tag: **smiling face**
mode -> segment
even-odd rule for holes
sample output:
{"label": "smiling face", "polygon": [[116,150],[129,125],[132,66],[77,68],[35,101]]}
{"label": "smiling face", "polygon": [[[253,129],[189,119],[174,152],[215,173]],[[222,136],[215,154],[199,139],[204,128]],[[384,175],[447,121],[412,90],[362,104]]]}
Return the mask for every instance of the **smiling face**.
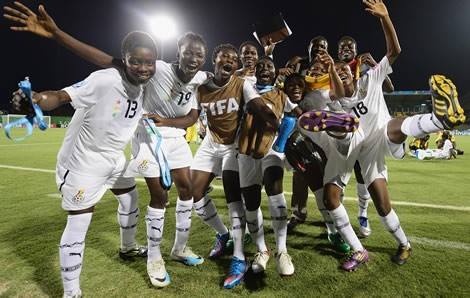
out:
{"label": "smiling face", "polygon": [[154,50],[148,48],[142,47],[137,47],[125,53],[124,61],[126,68],[126,74],[130,81],[134,84],[143,84],[147,83],[150,78],[155,74],[155,63],[157,58]]}
{"label": "smiling face", "polygon": [[214,69],[215,79],[218,81],[227,81],[230,77],[238,68],[238,56],[237,52],[232,49],[226,48],[222,48],[217,54],[214,63]]}
{"label": "smiling face", "polygon": [[305,81],[303,77],[301,76],[295,76],[293,77],[287,78],[285,84],[284,89],[289,98],[292,102],[297,103],[303,99],[303,96],[305,88]]}
{"label": "smiling face", "polygon": [[339,42],[338,47],[338,56],[339,60],[340,60],[347,63],[351,62],[357,55],[357,45],[355,41],[353,39],[349,38],[345,38]]}
{"label": "smiling face", "polygon": [[346,95],[346,96],[350,97],[354,93],[355,87],[354,82],[354,78],[350,67],[347,63],[343,62],[336,62],[335,65],[335,69],[342,82],[345,89]]}
{"label": "smiling face", "polygon": [[318,38],[314,39],[310,42],[308,50],[309,54],[310,61],[313,61],[319,52],[328,52],[328,43],[326,39],[321,38]]}
{"label": "smiling face", "polygon": [[178,68],[182,73],[186,77],[183,79],[188,80],[192,79],[205,63],[206,55],[206,50],[204,44],[198,41],[193,41],[189,40],[180,45],[178,52]]}
{"label": "smiling face", "polygon": [[261,58],[256,65],[256,72],[257,84],[264,85],[273,85],[276,74],[276,70],[273,61],[268,58]]}
{"label": "smiling face", "polygon": [[250,44],[247,44],[241,48],[240,58],[244,68],[250,68],[255,66],[258,60],[258,53],[256,47]]}

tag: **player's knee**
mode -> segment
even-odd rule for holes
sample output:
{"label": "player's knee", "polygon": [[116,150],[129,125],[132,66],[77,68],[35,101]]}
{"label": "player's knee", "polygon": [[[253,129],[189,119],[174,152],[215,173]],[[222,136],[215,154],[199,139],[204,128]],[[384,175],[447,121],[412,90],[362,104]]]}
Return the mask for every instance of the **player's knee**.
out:
{"label": "player's knee", "polygon": [[183,183],[179,185],[178,186],[178,192],[180,199],[184,200],[186,199],[190,199],[193,195],[192,187],[190,182],[188,180],[188,183]]}
{"label": "player's knee", "polygon": [[261,186],[259,185],[253,185],[248,187],[242,188],[242,192],[245,203],[246,209],[249,211],[253,211],[257,210],[260,206],[261,202]]}

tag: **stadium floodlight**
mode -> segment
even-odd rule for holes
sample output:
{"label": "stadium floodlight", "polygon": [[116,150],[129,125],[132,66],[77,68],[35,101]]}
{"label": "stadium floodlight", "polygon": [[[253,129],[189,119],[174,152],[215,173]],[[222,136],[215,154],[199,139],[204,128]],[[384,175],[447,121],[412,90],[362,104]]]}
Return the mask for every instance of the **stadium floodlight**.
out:
{"label": "stadium floodlight", "polygon": [[176,24],[173,18],[168,15],[158,15],[151,18],[150,18],[149,22],[150,28],[155,37],[160,40],[163,41],[167,40],[175,36],[177,32]]}

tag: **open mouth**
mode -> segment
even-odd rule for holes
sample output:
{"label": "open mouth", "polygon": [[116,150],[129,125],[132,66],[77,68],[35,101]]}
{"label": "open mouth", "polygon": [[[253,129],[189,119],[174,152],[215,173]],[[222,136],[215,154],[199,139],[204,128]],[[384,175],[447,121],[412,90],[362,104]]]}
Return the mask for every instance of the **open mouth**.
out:
{"label": "open mouth", "polygon": [[186,68],[187,70],[193,72],[198,70],[198,69],[197,65],[187,65]]}
{"label": "open mouth", "polygon": [[339,79],[340,77],[341,81],[347,81],[348,79],[348,78],[347,74],[339,74]]}
{"label": "open mouth", "polygon": [[270,80],[271,78],[271,74],[268,72],[262,72],[259,74],[259,78],[265,80]]}
{"label": "open mouth", "polygon": [[136,74],[136,77],[140,80],[148,80],[150,77],[150,75],[148,74]]}
{"label": "open mouth", "polygon": [[222,68],[222,70],[229,73],[233,70],[233,66],[230,64],[224,64]]}

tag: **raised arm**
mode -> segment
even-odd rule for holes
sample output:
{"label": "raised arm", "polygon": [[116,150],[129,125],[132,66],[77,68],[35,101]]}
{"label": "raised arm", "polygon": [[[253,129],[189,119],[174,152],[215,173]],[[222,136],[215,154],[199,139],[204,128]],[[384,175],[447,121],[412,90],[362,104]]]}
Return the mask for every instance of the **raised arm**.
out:
{"label": "raised arm", "polygon": [[[364,63],[371,67],[373,67],[377,65],[377,63],[370,53],[363,53],[365,54],[358,55],[357,59],[360,59],[361,63]],[[389,93],[394,91],[394,86],[389,76],[387,75],[382,85],[382,90],[385,92],[389,92]]]}
{"label": "raised arm", "polygon": [[[47,111],[53,110],[64,104],[71,102],[71,99],[68,93],[62,90],[57,91],[47,91],[38,93],[34,92],[32,96],[33,103],[38,104],[42,110]],[[13,93],[13,97],[11,101],[13,109],[18,112],[28,114],[32,112],[32,108],[25,94],[20,90]]]}
{"label": "raised arm", "polygon": [[330,99],[334,100],[337,99],[345,97],[345,92],[343,84],[334,66],[334,61],[332,58],[326,51],[323,51],[318,54],[318,58],[320,59],[321,63],[328,67],[328,71],[330,82],[330,94],[329,92]]}
{"label": "raised arm", "polygon": [[16,1],[14,3],[15,7],[4,6],[5,13],[4,14],[5,18],[16,23],[15,25],[10,27],[12,31],[29,32],[42,37],[53,39],[61,45],[80,57],[89,62],[98,66],[105,68],[113,66],[113,57],[102,51],[80,41],[76,39],[60,29],[46,11],[43,5],[39,5],[37,14],[21,3]]}
{"label": "raised arm", "polygon": [[366,11],[379,18],[383,29],[386,41],[387,51],[386,55],[388,59],[390,64],[393,64],[396,59],[401,52],[401,48],[398,39],[395,29],[389,15],[387,8],[383,2],[383,0],[363,0],[363,3],[367,6]]}

